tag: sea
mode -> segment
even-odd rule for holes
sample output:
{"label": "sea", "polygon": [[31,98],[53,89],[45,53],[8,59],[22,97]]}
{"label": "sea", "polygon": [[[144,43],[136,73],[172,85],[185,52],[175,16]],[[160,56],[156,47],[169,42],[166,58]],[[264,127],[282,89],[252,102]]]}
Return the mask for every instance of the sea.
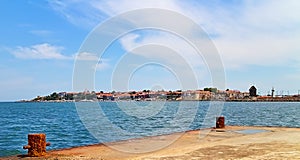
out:
{"label": "sea", "polygon": [[220,116],[225,116],[225,125],[252,126],[268,126],[291,127],[300,127],[300,102],[294,102],[213,102],[203,101],[199,102],[183,101],[176,102],[172,101],[163,101],[159,102],[151,101],[136,101],[132,102],[80,102],[76,103],[72,102],[0,102],[0,157],[28,153],[22,147],[27,144],[27,135],[31,133],[46,133],[47,142],[52,143],[46,150],[53,150],[94,144],[125,140],[133,138],[166,134],[209,127],[213,127],[215,123],[215,117]]}

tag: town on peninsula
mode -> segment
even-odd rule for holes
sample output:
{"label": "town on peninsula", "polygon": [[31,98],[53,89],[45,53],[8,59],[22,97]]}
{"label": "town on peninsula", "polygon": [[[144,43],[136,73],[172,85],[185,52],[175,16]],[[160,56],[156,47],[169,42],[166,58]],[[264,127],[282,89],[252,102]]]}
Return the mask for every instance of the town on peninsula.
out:
{"label": "town on peninsula", "polygon": [[224,90],[219,90],[216,88],[205,88],[202,90],[191,90],[181,91],[183,90],[169,91],[160,90],[156,91],[148,90],[139,91],[119,92],[115,91],[109,92],[98,91],[100,92],[90,91],[86,90],[82,92],[53,92],[52,94],[45,96],[37,96],[36,98],[29,100],[22,100],[19,102],[85,102],[108,101],[165,101],[163,100],[170,101],[221,101],[254,102],[258,101],[279,102],[287,102],[300,101],[300,94],[290,95],[280,95],[276,94],[273,87],[270,94],[266,95],[258,95],[257,90],[255,86],[251,86],[249,89],[249,92],[242,92],[238,90],[232,90],[228,89]]}

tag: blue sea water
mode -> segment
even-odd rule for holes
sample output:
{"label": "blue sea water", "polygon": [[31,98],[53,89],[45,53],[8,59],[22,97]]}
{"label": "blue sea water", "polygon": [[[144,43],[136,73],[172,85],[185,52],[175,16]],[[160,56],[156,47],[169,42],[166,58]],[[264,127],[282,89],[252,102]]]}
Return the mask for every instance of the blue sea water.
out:
{"label": "blue sea water", "polygon": [[[4,156],[20,154],[24,154],[27,152],[21,148],[27,144],[27,134],[32,133],[46,133],[47,137],[47,141],[51,142],[51,146],[47,147],[47,150],[66,148],[106,142],[122,140],[132,138],[170,133],[187,130],[203,128],[202,124],[209,108],[210,102],[190,102],[185,102],[111,102],[99,102],[98,108],[93,107],[93,103],[85,102],[76,107],[74,103],[22,103],[4,102],[0,103],[0,157]],[[294,102],[225,102],[221,115],[225,116],[226,125],[266,126],[300,127],[300,103]],[[102,115],[96,112],[101,111]],[[213,126],[214,122],[210,124]]]}

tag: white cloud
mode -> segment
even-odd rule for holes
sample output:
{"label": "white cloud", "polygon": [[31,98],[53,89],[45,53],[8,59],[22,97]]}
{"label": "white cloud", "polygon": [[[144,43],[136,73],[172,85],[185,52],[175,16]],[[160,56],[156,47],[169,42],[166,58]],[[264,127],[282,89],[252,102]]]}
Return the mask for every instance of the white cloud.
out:
{"label": "white cloud", "polygon": [[104,20],[112,16],[132,10],[144,8],[156,8],[167,9],[177,11],[182,9],[175,0],[145,0],[141,1],[137,0],[116,0],[112,1],[102,0],[89,0],[91,1],[79,0],[74,1],[72,0],[67,0],[63,1],[57,0],[49,0],[48,2],[51,8],[57,12],[70,22],[76,25],[86,28],[91,29],[100,23]]}
{"label": "white cloud", "polygon": [[[116,0],[114,1],[68,1],[64,2],[58,1],[52,1],[52,6],[66,17],[72,22],[76,20],[78,24],[86,25],[91,23],[96,24],[105,17],[111,16],[135,9],[148,8],[161,8],[176,11],[185,15],[191,18],[205,29],[212,38],[223,59],[226,68],[233,69],[251,65],[269,66],[276,65],[288,65],[291,61],[300,62],[300,48],[299,44],[300,40],[300,12],[298,11],[300,7],[300,1],[296,0],[291,0],[287,1],[281,0],[274,1],[254,0],[247,0],[235,2],[211,1],[207,2],[203,1],[149,0],[142,1],[134,0]],[[125,37],[121,40],[124,48],[128,50],[133,47],[147,43],[157,43],[171,41],[164,34],[152,35],[147,34],[142,36],[143,41],[135,41],[137,35],[129,35],[129,37]],[[185,48],[174,39],[172,47]],[[185,57],[191,57],[189,52],[182,52]],[[178,22],[177,26],[185,25]]]}
{"label": "white cloud", "polygon": [[93,66],[92,69],[95,69],[94,66],[95,63],[96,65],[96,70],[104,70],[109,68],[110,67],[109,60],[110,59],[101,58],[96,54],[88,52],[82,52],[78,54],[75,57],[75,61],[79,61],[79,63],[80,63],[84,61],[88,61],[90,65],[92,65]]}
{"label": "white cloud", "polygon": [[27,59],[66,59],[70,59],[70,57],[68,57],[62,54],[61,52],[63,49],[62,47],[56,46],[51,45],[47,43],[42,43],[44,44],[39,44],[30,46],[28,47],[24,47],[20,46],[14,49],[9,49],[10,53],[14,55],[16,58]]}
{"label": "white cloud", "polygon": [[92,61],[98,61],[99,59],[98,55],[93,53],[86,52],[82,52],[78,54],[77,54],[75,58],[75,60]]}
{"label": "white cloud", "polygon": [[113,1],[92,1],[93,6],[103,12],[110,16],[111,16],[129,11],[138,9],[147,8],[156,8],[167,9],[176,11],[180,11],[182,9],[181,8],[175,0],[142,0],[144,1],[136,0],[115,0]]}
{"label": "white cloud", "polygon": [[[300,12],[298,12],[298,8],[300,8],[300,1],[275,1],[271,3],[267,1],[245,1],[239,5],[234,4],[232,8],[225,5],[221,5],[220,2],[216,3],[212,6],[197,4],[195,5],[187,4],[183,7],[178,5],[175,8],[173,2],[169,8],[177,11],[186,15],[194,20],[199,24],[205,28],[209,35],[215,35],[217,36],[212,38],[223,59],[223,61],[227,69],[234,69],[250,65],[269,66],[278,65],[283,66],[287,65],[292,61],[300,62],[300,48],[299,44],[300,38]],[[167,40],[164,35],[154,35],[147,37],[145,37],[150,35],[144,35],[145,39],[152,40],[152,43],[160,43]],[[173,48],[180,46],[181,49],[186,48],[178,41],[169,39],[173,44]],[[191,57],[190,52],[182,52],[184,57]],[[123,39],[124,48],[128,47],[129,43],[125,43]],[[178,23],[179,26],[183,24]],[[138,44],[144,43],[143,41]],[[187,32],[193,32],[191,30]]]}
{"label": "white cloud", "polygon": [[[161,32],[154,32],[156,33],[152,35],[142,36],[142,34],[128,34],[120,39],[120,42],[126,51],[135,54],[150,58],[154,57],[159,59],[159,60],[178,65],[183,65],[179,63],[181,62],[178,58],[185,60],[185,62],[193,67],[202,67],[205,63],[202,58],[191,45],[184,40],[176,36],[169,33]],[[168,55],[167,53],[163,53],[163,50],[156,50],[154,46],[153,48],[153,52],[152,50],[150,54],[149,51],[145,50],[144,51],[139,49],[140,52],[134,52],[134,49],[140,47],[146,46],[147,45],[159,45],[170,49],[174,51],[178,55]],[[149,47],[148,47],[144,49],[149,49]]]}
{"label": "white cloud", "polygon": [[123,37],[120,39],[120,43],[121,43],[123,48],[127,51],[130,51],[137,47],[138,44],[136,43],[136,39],[140,37],[140,35],[136,34],[127,34],[127,35]]}
{"label": "white cloud", "polygon": [[[272,65],[288,65],[291,60],[292,59],[300,61],[300,57],[298,53],[300,50],[298,43],[300,40],[300,31],[299,27],[300,21],[300,15],[298,11],[300,5],[299,1],[273,1],[272,2],[266,1],[247,1],[243,7],[242,5],[242,10],[234,16],[224,16],[223,18],[216,16],[215,19],[221,19],[214,28],[218,29],[217,31],[220,36],[214,40],[214,41],[222,56],[227,68],[240,67],[247,65],[274,66]],[[229,15],[232,11],[223,9],[224,15]]]}
{"label": "white cloud", "polygon": [[67,0],[63,1],[57,0],[49,0],[48,2],[51,7],[57,12],[70,22],[76,25],[86,28],[90,29],[99,23],[103,20],[104,16],[102,15],[100,10],[96,9],[93,5],[93,1],[77,0],[76,1],[72,0]]}

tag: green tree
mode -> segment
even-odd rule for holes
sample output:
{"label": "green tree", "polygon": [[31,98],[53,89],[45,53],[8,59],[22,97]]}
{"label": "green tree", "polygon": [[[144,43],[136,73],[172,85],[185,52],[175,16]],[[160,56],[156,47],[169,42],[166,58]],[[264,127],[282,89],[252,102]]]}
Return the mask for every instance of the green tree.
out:
{"label": "green tree", "polygon": [[50,95],[50,100],[58,100],[59,99],[59,95],[55,92]]}
{"label": "green tree", "polygon": [[217,92],[217,88],[204,88],[204,91],[209,91],[215,93]]}

